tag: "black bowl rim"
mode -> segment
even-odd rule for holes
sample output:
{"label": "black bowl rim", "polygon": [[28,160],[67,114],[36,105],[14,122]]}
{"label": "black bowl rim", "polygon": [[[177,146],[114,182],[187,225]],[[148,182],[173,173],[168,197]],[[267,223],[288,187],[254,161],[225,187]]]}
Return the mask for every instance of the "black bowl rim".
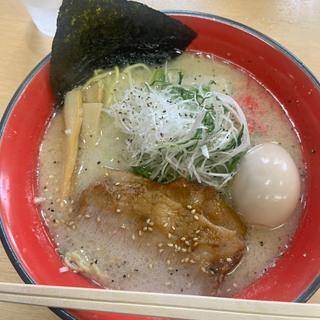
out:
{"label": "black bowl rim", "polygon": [[[299,67],[312,81],[320,90],[320,83],[304,63],[289,51],[276,41],[256,30],[243,24],[230,19],[206,13],[186,10],[165,10],[164,13],[171,15],[177,15],[198,17],[220,22],[229,25],[246,32],[256,37],[270,45],[285,55]],[[24,90],[30,81],[41,69],[45,65],[50,61],[50,53],[45,58],[40,61],[32,71],[28,74],[15,93],[9,103],[4,113],[0,123],[0,144],[1,142],[6,125],[11,113]],[[35,282],[24,268],[11,245],[7,235],[0,214],[0,238],[4,248],[13,266],[23,281],[28,284],[35,284]],[[307,302],[311,297],[320,287],[320,272],[306,289],[295,299],[295,302]],[[78,320],[65,310],[57,308],[49,308],[58,316],[64,320]]]}

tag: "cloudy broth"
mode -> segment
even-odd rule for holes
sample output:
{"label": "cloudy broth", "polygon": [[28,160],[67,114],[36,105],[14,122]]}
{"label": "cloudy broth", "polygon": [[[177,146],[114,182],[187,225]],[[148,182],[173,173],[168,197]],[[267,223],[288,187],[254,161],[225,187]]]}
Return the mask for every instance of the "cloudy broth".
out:
{"label": "cloudy broth", "polygon": [[[67,217],[76,210],[77,195],[73,200],[67,202],[60,199],[60,188],[63,171],[64,142],[65,136],[63,118],[60,111],[52,117],[41,146],[39,161],[39,196],[41,200],[41,212],[62,257],[70,269],[81,273],[104,286],[120,289],[175,293],[228,295],[240,290],[274,266],[277,260],[285,251],[297,226],[301,208],[299,207],[286,224],[273,230],[261,227],[248,226],[246,238],[247,249],[240,264],[225,279],[218,291],[213,290],[210,280],[210,276],[199,271],[196,266],[184,265],[168,252],[159,248],[151,235],[140,237],[132,232],[129,222],[120,215],[109,218],[98,212],[94,212],[86,217],[82,217],[71,222]],[[216,84],[216,90],[232,96],[242,107],[247,119],[251,136],[252,145],[274,141],[278,142],[290,153],[303,177],[303,164],[299,141],[291,124],[279,104],[266,89],[246,73],[230,64],[208,55],[186,53],[169,63],[169,67],[180,69],[184,74],[184,83],[205,83],[213,79]],[[103,179],[107,168],[121,169],[126,170],[127,166],[123,156],[125,154],[124,137],[113,124],[111,119],[103,112],[100,123],[101,136],[97,144],[81,141],[73,190],[76,195],[92,183]]]}

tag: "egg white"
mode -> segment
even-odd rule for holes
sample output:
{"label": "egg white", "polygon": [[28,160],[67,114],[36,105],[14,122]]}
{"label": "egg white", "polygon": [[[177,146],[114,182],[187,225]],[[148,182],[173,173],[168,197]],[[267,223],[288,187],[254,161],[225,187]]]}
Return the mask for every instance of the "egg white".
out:
{"label": "egg white", "polygon": [[294,211],[299,200],[301,190],[299,172],[290,154],[282,147],[275,143],[265,143],[256,146],[249,150],[242,159],[239,165],[239,169],[232,186],[232,195],[234,207],[244,218],[249,224],[262,225],[273,228],[278,226],[286,222]]}

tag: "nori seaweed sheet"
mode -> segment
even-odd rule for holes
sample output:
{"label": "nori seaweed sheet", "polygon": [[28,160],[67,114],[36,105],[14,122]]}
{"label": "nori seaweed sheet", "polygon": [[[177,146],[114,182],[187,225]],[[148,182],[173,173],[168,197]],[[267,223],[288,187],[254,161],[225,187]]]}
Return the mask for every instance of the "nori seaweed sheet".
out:
{"label": "nori seaweed sheet", "polygon": [[108,68],[117,65],[121,66],[140,62],[148,64],[159,64],[180,54],[191,42],[196,36],[195,32],[180,22],[160,12],[150,8],[145,5],[133,1],[119,0],[64,0],[60,9],[57,22],[57,30],[53,40],[50,70],[50,78],[57,105],[61,104],[65,93],[74,87],[82,84],[91,77],[95,69]]}

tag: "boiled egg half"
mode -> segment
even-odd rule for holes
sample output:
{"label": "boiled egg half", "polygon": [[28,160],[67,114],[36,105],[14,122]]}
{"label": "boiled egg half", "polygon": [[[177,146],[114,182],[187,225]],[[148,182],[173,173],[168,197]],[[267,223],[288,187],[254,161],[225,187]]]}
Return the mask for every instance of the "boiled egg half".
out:
{"label": "boiled egg half", "polygon": [[232,197],[235,208],[244,218],[248,223],[256,225],[262,225],[273,228],[285,223],[293,212],[294,212],[299,200],[301,190],[299,172],[290,154],[282,147],[278,144],[274,143],[264,143],[251,148],[245,155],[240,162],[238,172],[235,177],[232,186]]}

